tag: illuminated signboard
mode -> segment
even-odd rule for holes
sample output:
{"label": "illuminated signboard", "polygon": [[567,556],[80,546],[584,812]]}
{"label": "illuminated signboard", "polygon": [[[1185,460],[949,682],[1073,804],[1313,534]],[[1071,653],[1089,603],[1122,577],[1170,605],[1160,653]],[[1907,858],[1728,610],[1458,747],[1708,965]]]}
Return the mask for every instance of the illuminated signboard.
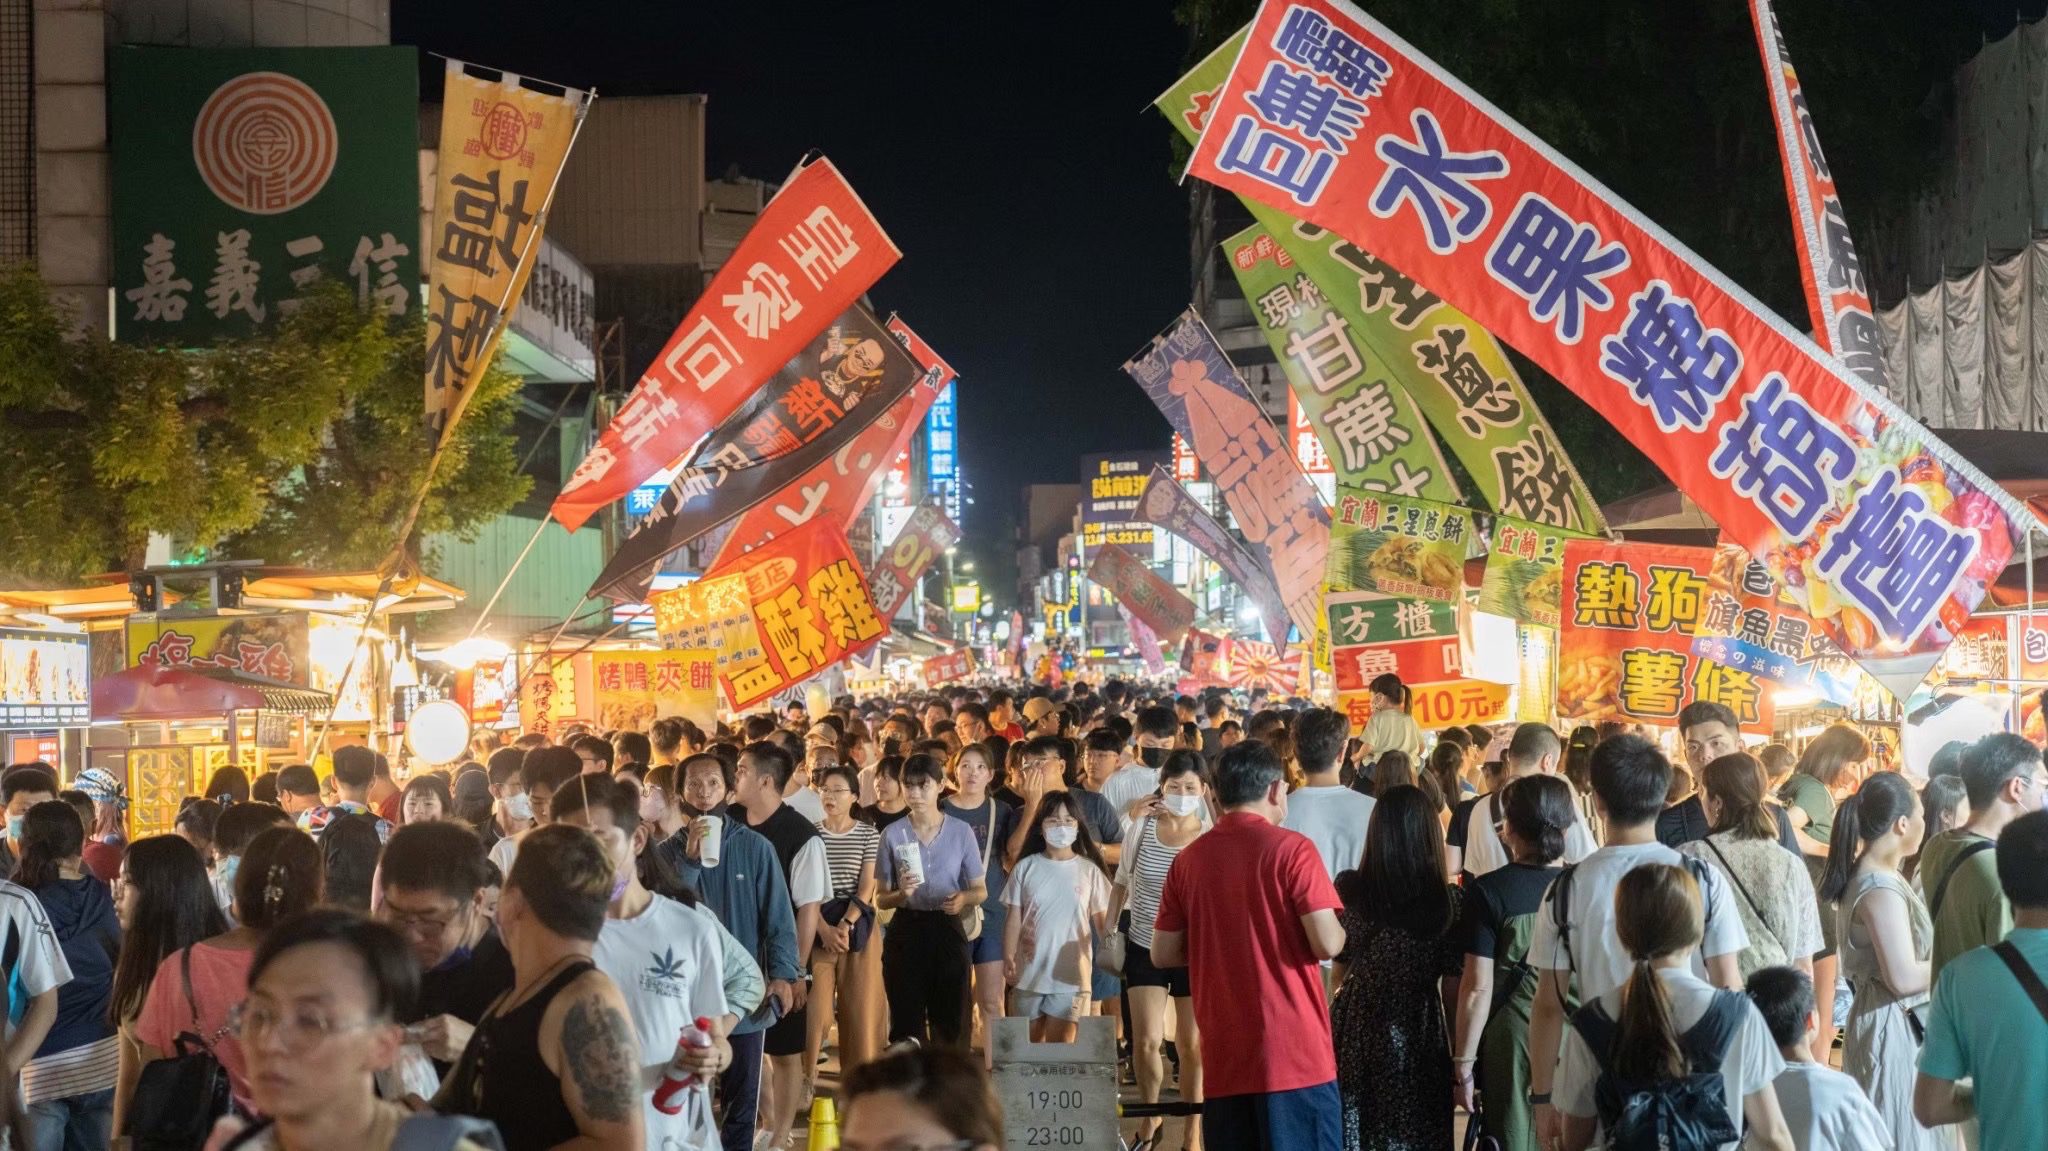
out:
{"label": "illuminated signboard", "polygon": [[959,462],[957,448],[957,380],[945,389],[933,403],[926,418],[928,493],[956,524],[962,524]]}
{"label": "illuminated signboard", "polygon": [[83,726],[90,723],[90,661],[88,637],[84,634],[20,629],[0,629],[0,729],[19,730]]}

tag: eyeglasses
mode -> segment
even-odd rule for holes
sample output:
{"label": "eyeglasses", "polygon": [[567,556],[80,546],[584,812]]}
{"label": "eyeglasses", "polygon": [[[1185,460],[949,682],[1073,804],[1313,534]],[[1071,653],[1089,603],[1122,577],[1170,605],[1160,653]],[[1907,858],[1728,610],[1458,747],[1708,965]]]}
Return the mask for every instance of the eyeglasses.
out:
{"label": "eyeglasses", "polygon": [[402,933],[418,935],[423,938],[431,938],[443,934],[459,913],[431,914],[398,911],[388,901],[384,904],[382,919],[390,926]]}
{"label": "eyeglasses", "polygon": [[838,798],[850,797],[853,793],[850,788],[843,787],[837,787],[825,788],[820,790],[820,795],[825,797]]}
{"label": "eyeglasses", "polygon": [[259,1042],[266,1033],[273,1034],[287,1053],[295,1055],[303,1054],[336,1035],[363,1030],[376,1025],[377,1021],[365,1018],[345,1023],[337,1022],[309,1010],[281,1014],[270,1008],[245,1001],[230,1010],[227,1022],[230,1032],[250,1043]]}

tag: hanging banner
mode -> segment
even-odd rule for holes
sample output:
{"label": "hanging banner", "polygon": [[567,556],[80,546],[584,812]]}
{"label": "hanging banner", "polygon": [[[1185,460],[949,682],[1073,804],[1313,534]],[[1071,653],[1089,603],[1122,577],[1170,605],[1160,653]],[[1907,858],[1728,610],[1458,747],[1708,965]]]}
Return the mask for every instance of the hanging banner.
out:
{"label": "hanging banner", "polygon": [[658,633],[669,648],[713,651],[721,662],[742,665],[758,662],[763,656],[744,577],[735,575],[715,578],[704,578],[652,595],[649,600]]}
{"label": "hanging banner", "polygon": [[620,544],[591,588],[593,597],[622,589],[636,599],[663,557],[711,528],[762,503],[833,456],[910,394],[922,377],[919,368],[873,316],[858,305],[810,340],[806,348],[729,415],[698,449],[636,531]]}
{"label": "hanging banner", "polygon": [[1333,525],[1326,580],[1334,591],[1373,591],[1392,596],[1417,597],[1454,603],[1463,600],[1463,565],[1473,530],[1470,511],[1429,500],[1400,498],[1340,486]]}
{"label": "hanging banner", "polygon": [[527,659],[528,666],[519,683],[519,716],[523,732],[553,737],[557,723],[577,717],[575,661],[565,651],[558,661],[548,653],[538,653]]}
{"label": "hanging banner", "polygon": [[688,719],[708,732],[715,725],[717,696],[715,653],[708,650],[669,650],[665,651],[603,651],[592,653],[593,698],[597,725],[600,729],[646,731],[654,719],[673,716]]}
{"label": "hanging banner", "polygon": [[1190,308],[1143,353],[1124,365],[1178,432],[1186,436],[1214,480],[1254,555],[1261,555],[1283,597],[1289,618],[1305,640],[1312,637],[1319,612],[1321,572],[1329,549],[1329,517],[1287,446],[1246,387],[1201,318]]}
{"label": "hanging banner", "polygon": [[763,641],[761,659],[744,666],[730,659],[722,660],[718,674],[731,708],[740,711],[802,682],[874,644],[886,630],[886,617],[878,613],[843,532],[835,525],[814,521],[738,558],[731,569],[715,569],[706,576],[744,575],[754,623]]}
{"label": "hanging banner", "polygon": [[1456,605],[1409,598],[1391,598],[1362,592],[1332,592],[1327,603],[1333,675],[1339,692],[1363,692],[1378,675],[1393,673],[1409,684],[1461,678],[1465,657]]}
{"label": "hanging banner", "polygon": [[923,371],[916,384],[877,419],[800,477],[735,519],[709,566],[714,568],[732,556],[748,551],[781,533],[817,517],[849,531],[862,511],[868,506],[885,474],[883,465],[901,454],[941,391],[953,381],[952,369],[940,360],[893,315],[885,327]]}
{"label": "hanging banner", "polygon": [[1164,643],[1178,643],[1197,616],[1196,606],[1141,561],[1123,549],[1112,546],[1097,551],[1088,570],[1088,578],[1107,591],[1150,627]]}
{"label": "hanging banner", "polygon": [[[1295,219],[1292,207],[1241,197],[1259,226],[1283,248],[1330,309],[1318,327],[1303,329],[1304,354],[1324,380],[1349,370],[1346,345],[1361,358],[1367,376],[1387,379],[1417,407],[1478,484],[1487,507],[1533,521],[1592,532],[1605,529],[1597,507],[1493,335],[1348,238]],[[1185,140],[1194,145],[1247,35],[1242,31],[1221,45],[1155,103]],[[1417,490],[1401,493],[1458,501],[1459,493]],[[1284,365],[1291,358],[1276,349]]]}
{"label": "hanging banner", "polygon": [[1223,250],[1258,324],[1286,376],[1292,396],[1338,483],[1357,488],[1456,502],[1462,496],[1408,390],[1388,378],[1378,357],[1361,350],[1356,336],[1317,283],[1308,277],[1284,245],[1261,224],[1223,241]]}
{"label": "hanging banner", "polygon": [[553,192],[590,95],[570,88],[558,96],[527,88],[513,72],[491,81],[474,76],[461,61],[446,60],[432,229],[429,233],[432,259],[427,301],[424,407],[426,425],[438,438],[483,371],[532,274]]}
{"label": "hanging banner", "polygon": [[1278,644],[1285,641],[1289,621],[1279,590],[1263,566],[1177,482],[1161,468],[1155,466],[1147,482],[1137,512],[1142,519],[1182,538],[1193,548],[1216,563],[1240,587],[1258,608],[1269,639]]}
{"label": "hanging banner", "polygon": [[1750,0],[1750,8],[1771,102],[1810,316],[1821,343],[1846,367],[1874,391],[1888,392],[1889,381],[1872,304],[1835,183],[1820,145],[1817,132],[1769,0]]}
{"label": "hanging banner", "polygon": [[1169,453],[1160,451],[1135,451],[1118,453],[1083,455],[1081,459],[1081,493],[1080,508],[1083,550],[1089,553],[1104,546],[1134,547],[1148,555],[1154,540],[1153,527],[1138,516],[1137,509],[1151,474],[1170,459]]}
{"label": "hanging banner", "polygon": [[572,532],[598,510],[682,458],[806,345],[832,318],[844,314],[901,254],[831,162],[821,157],[802,167],[763,209],[750,231],[716,274],[556,500],[550,513]]}
{"label": "hanging banner", "polygon": [[128,667],[227,671],[247,678],[303,688],[312,687],[311,676],[309,615],[300,611],[248,615],[183,617],[132,616],[124,624]]}
{"label": "hanging banner", "polygon": [[1646,454],[1732,538],[1760,559],[1844,649],[1900,696],[1910,692],[2010,558],[2015,525],[2032,522],[2018,504],[1828,356],[1589,178],[1342,0],[1265,3],[1216,106],[1228,110],[1203,133],[1190,172],[1355,239],[1459,306],[1571,386]]}
{"label": "hanging banner", "polygon": [[972,674],[975,669],[975,661],[971,650],[963,648],[924,660],[920,669],[927,689],[934,689],[944,684],[963,679]]}
{"label": "hanging banner", "polygon": [[1164,675],[1166,667],[1161,644],[1157,635],[1143,621],[1129,611],[1129,607],[1120,601],[1115,605],[1130,635],[1130,643],[1138,652],[1148,675]]}
{"label": "hanging banner", "polygon": [[1248,693],[1261,688],[1276,696],[1294,696],[1301,692],[1301,666],[1305,648],[1290,654],[1269,643],[1232,637],[1224,639],[1219,653],[1218,666],[1225,680],[1234,688]]}
{"label": "hanging banner", "polygon": [[1567,723],[1592,725],[1611,719],[1670,727],[1683,707],[1697,700],[1722,703],[1734,712],[1744,730],[1770,734],[1773,709],[1756,674],[1692,655],[1692,636],[1707,604],[1715,549],[1577,539],[1566,544],[1557,680],[1558,717]]}
{"label": "hanging banner", "polygon": [[[1222,681],[1217,677],[1217,664],[1225,638],[1196,629],[1190,628],[1182,645],[1178,667],[1183,677],[1181,684],[1199,687],[1220,685]],[[1184,693],[1189,689],[1184,686],[1179,689]]]}
{"label": "hanging banner", "polygon": [[1495,516],[1489,543],[1489,551],[1477,603],[1479,611],[1549,628],[1558,627],[1559,618],[1564,544],[1580,534],[1503,516]]}
{"label": "hanging banner", "polygon": [[869,581],[875,606],[885,619],[892,617],[937,557],[956,545],[960,537],[959,528],[933,504],[925,503],[917,507],[875,565]]}
{"label": "hanging banner", "polygon": [[[111,222],[73,217],[61,224],[71,258],[104,262],[115,296],[112,318],[120,341],[150,346],[197,347],[270,329],[296,306],[302,289],[320,280],[351,286],[360,307],[403,318],[416,310],[421,279],[418,55],[414,47],[224,48],[114,45],[105,48],[104,113],[98,83],[45,96],[54,112],[60,99],[92,101],[64,114],[82,131],[106,127],[107,142],[77,156],[98,155],[98,166],[72,169],[44,186],[46,200],[68,214],[83,207],[87,190],[111,189]],[[80,40],[81,68],[101,61],[101,49]],[[9,41],[28,50],[29,27],[10,24]]]}
{"label": "hanging banner", "polygon": [[1869,679],[1855,663],[1842,655],[1825,633],[1814,627],[1810,615],[1783,596],[1769,572],[1738,547],[1725,544],[1717,547],[1705,605],[1693,635],[1692,653],[1731,668],[1746,671],[1779,684],[1811,688],[1821,697],[1839,705],[1852,705]]}

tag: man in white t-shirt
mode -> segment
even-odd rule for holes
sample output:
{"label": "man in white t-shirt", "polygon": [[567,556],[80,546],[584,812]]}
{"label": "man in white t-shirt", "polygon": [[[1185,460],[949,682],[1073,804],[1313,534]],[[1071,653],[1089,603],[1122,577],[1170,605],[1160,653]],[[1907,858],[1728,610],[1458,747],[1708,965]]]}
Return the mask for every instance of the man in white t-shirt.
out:
{"label": "man in white t-shirt", "polygon": [[[590,830],[608,850],[623,885],[607,907],[607,917],[592,954],[593,963],[616,984],[627,1005],[640,1046],[640,1094],[648,1147],[698,1151],[719,1151],[719,1125],[712,1111],[710,1082],[731,1060],[732,1050],[725,1037],[738,1020],[725,999],[722,947],[714,921],[682,903],[647,891],[638,881],[635,861],[647,835],[637,813],[636,790],[604,776],[592,776],[557,796],[556,821]],[[687,1092],[679,1113],[668,1115],[653,1107],[653,1094],[679,1050],[705,1080],[704,1090]],[[685,1028],[701,1018],[711,1022],[712,1046],[701,1049],[678,1047]]]}
{"label": "man in white t-shirt", "polygon": [[1360,868],[1374,799],[1342,785],[1339,778],[1340,762],[1349,731],[1349,721],[1342,713],[1324,707],[1308,710],[1297,720],[1294,739],[1298,761],[1307,777],[1305,785],[1289,794],[1287,811],[1279,826],[1306,836],[1314,845],[1331,879],[1340,872]]}
{"label": "man in white t-shirt", "polygon": [[[1615,931],[1614,895],[1622,876],[1641,864],[1658,863],[1692,867],[1703,884],[1704,939],[1692,962],[1694,977],[1730,991],[1742,988],[1736,957],[1749,943],[1724,875],[1713,864],[1691,859],[1655,840],[1655,820],[1663,808],[1671,774],[1670,763],[1654,744],[1640,736],[1617,735],[1599,744],[1590,764],[1597,811],[1606,829],[1606,843],[1554,882],[1539,908],[1527,960],[1540,971],[1529,1034],[1530,1086],[1539,1145],[1547,1145],[1559,1135],[1558,1114],[1549,1102],[1565,1020],[1563,1009],[1568,984],[1575,984],[1579,1003],[1622,987],[1633,966]],[[1555,906],[1561,887],[1568,888],[1561,913]]]}
{"label": "man in white t-shirt", "polygon": [[1895,1143],[1885,1121],[1853,1077],[1812,1060],[1811,1047],[1820,1030],[1812,977],[1794,968],[1781,966],[1759,969],[1749,977],[1746,987],[1784,1060],[1784,1069],[1773,1080],[1779,1106],[1797,1151],[1890,1151]]}
{"label": "man in white t-shirt", "polygon": [[[1511,862],[1498,833],[1498,797],[1509,781],[1525,775],[1558,773],[1563,748],[1553,729],[1542,723],[1524,723],[1515,728],[1502,757],[1506,772],[1498,789],[1462,802],[1454,811],[1447,837],[1447,869],[1450,874],[1484,875]],[[1564,864],[1580,863],[1599,846],[1574,804],[1572,825],[1565,830]]]}

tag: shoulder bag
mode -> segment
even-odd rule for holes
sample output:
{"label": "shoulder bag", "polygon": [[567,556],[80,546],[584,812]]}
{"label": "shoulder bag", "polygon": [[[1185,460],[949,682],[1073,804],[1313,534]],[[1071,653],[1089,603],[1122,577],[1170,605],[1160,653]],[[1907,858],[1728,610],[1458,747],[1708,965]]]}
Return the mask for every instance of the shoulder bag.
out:
{"label": "shoulder bag", "polygon": [[132,1151],[186,1151],[204,1145],[216,1120],[230,1112],[233,1108],[229,1077],[212,1046],[230,1031],[226,1023],[208,1039],[202,1031],[191,979],[191,947],[181,951],[180,967],[191,1027],[174,1038],[174,1053],[142,1066],[127,1118]]}
{"label": "shoulder bag", "polygon": [[[964,939],[970,943],[978,940],[984,926],[984,914],[982,906],[978,904],[955,913],[956,924]],[[984,843],[983,860],[984,884],[987,885],[987,875],[993,844],[998,832],[996,801],[992,796],[987,800],[987,835]]]}
{"label": "shoulder bag", "polygon": [[1791,962],[1793,958],[1760,907],[1748,891],[1725,856],[1710,837],[1699,841],[1709,849],[1720,863],[1722,872],[1735,887],[1777,949],[1776,961],[1762,965],[1773,966]]}

